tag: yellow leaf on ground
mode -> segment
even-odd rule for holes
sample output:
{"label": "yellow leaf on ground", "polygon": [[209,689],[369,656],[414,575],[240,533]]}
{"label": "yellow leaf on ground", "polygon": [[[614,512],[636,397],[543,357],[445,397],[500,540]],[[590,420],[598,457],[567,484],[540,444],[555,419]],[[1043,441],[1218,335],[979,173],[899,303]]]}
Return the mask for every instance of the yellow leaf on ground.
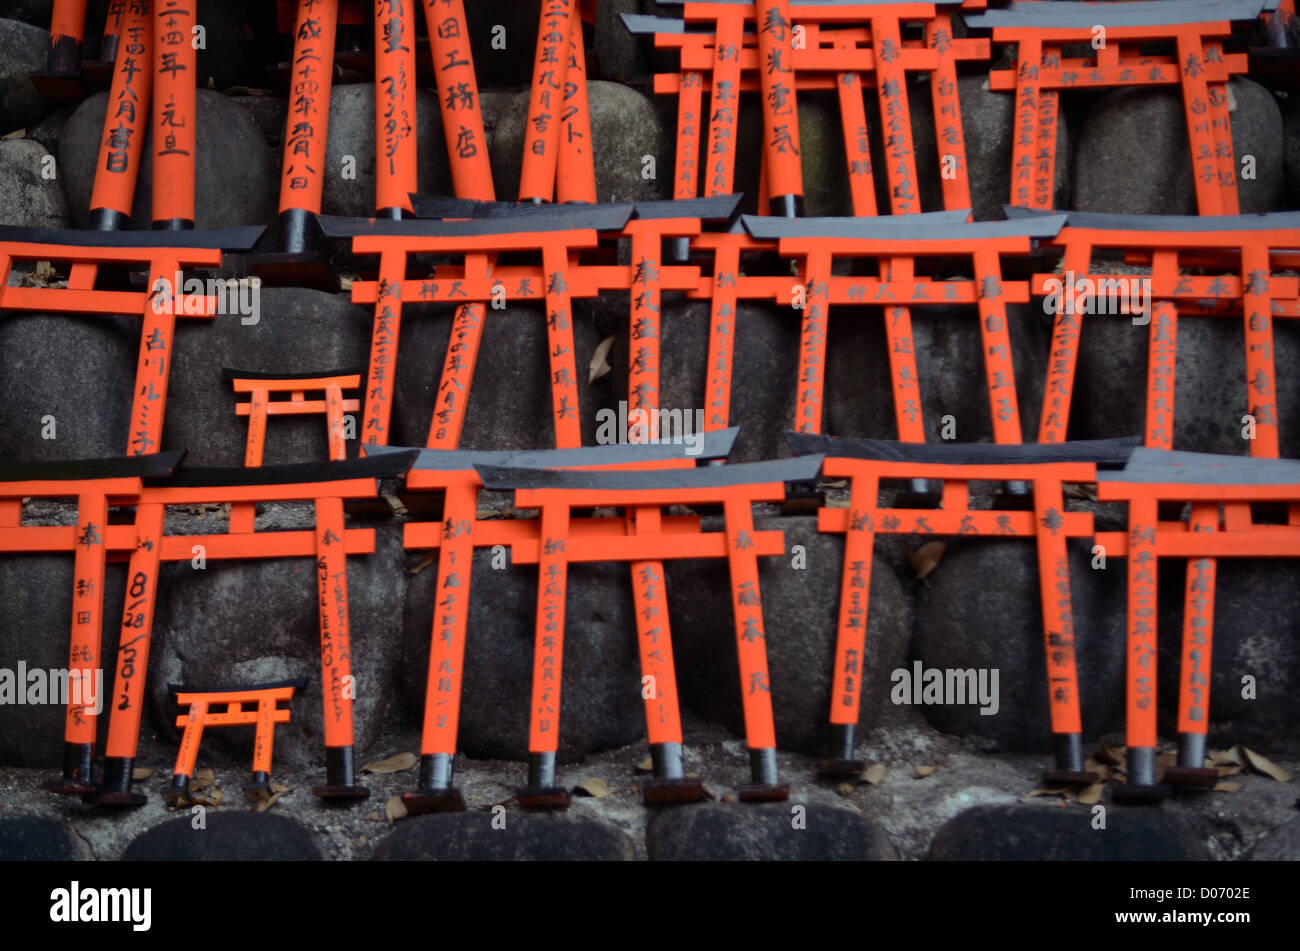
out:
{"label": "yellow leaf on ground", "polygon": [[575,788],[575,792],[600,799],[610,796],[611,792],[604,780],[597,778],[591,778],[582,781],[577,784]]}
{"label": "yellow leaf on ground", "polygon": [[936,771],[937,767],[930,765],[924,765],[915,767],[915,774],[916,778],[924,778],[930,775]]}
{"label": "yellow leaf on ground", "polygon": [[870,766],[862,773],[862,781],[870,785],[878,785],[883,779],[888,769],[884,764],[878,763]]}
{"label": "yellow leaf on ground", "polygon": [[141,781],[149,779],[153,774],[154,771],[150,768],[144,767],[135,767],[132,771],[132,781]]}
{"label": "yellow leaf on ground", "polygon": [[916,581],[923,579],[936,568],[946,549],[946,542],[937,540],[926,543],[914,551],[908,553],[908,559],[916,575]]}
{"label": "yellow leaf on ground", "polygon": [[1077,795],[1077,801],[1086,805],[1092,805],[1096,804],[1100,801],[1103,788],[1105,784],[1101,782],[1096,782],[1080,790]]}
{"label": "yellow leaf on ground", "polygon": [[1293,777],[1289,772],[1278,766],[1262,755],[1244,747],[1240,747],[1244,755],[1246,761],[1245,765],[1253,772],[1268,776],[1279,782],[1290,782]]}
{"label": "yellow leaf on ground", "polygon": [[391,774],[409,769],[418,763],[419,759],[414,753],[405,752],[394,755],[382,760],[362,766],[360,772],[364,773],[368,772],[374,774]]}
{"label": "yellow leaf on ground", "polygon": [[389,821],[393,822],[408,815],[407,809],[400,796],[392,796],[386,801],[385,808],[385,812]]}

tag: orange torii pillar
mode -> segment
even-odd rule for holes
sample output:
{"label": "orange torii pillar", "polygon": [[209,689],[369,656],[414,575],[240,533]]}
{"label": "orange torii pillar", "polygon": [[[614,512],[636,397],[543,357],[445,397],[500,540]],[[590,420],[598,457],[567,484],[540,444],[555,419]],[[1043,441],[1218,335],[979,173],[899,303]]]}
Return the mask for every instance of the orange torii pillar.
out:
{"label": "orange torii pillar", "polygon": [[337,280],[329,269],[327,257],[319,250],[320,236],[316,220],[321,211],[339,9],[339,0],[302,0],[294,23],[280,189],[277,251],[255,257],[253,269],[265,282],[277,285],[307,286],[330,291],[337,290]]}
{"label": "orange torii pillar", "polygon": [[112,79],[91,200],[87,226],[95,230],[122,230],[129,226],[152,101],[153,68],[151,55],[153,31],[149,0],[135,0],[130,6],[120,33],[124,38],[120,57],[112,65]]}
{"label": "orange torii pillar", "polygon": [[[351,643],[346,566],[347,555],[374,553],[374,530],[346,528],[343,511],[343,500],[376,498],[379,479],[399,477],[410,465],[414,453],[396,454],[384,458],[252,468],[185,468],[164,485],[146,486],[139,495],[140,545],[132,555],[128,569],[131,585],[112,693],[114,702],[106,754],[105,781],[88,801],[100,806],[140,806],[146,798],[131,792],[132,769],[137,748],[161,562],[191,561],[195,545],[202,545],[207,560],[311,557],[316,565],[316,600],[318,605],[327,773],[327,785],[312,788],[314,796],[343,802],[367,797],[369,791],[355,783],[351,677]],[[204,535],[167,535],[163,524],[167,507],[230,503],[232,511],[261,502],[311,501],[315,508],[315,528],[302,530],[256,531],[252,520],[231,519],[227,532]]]}
{"label": "orange torii pillar", "polygon": [[[281,702],[291,702],[295,691],[306,686],[306,678],[243,687],[197,688],[169,684],[169,690],[179,705],[188,709],[177,717],[176,726],[184,728],[171,785],[162,791],[164,798],[171,806],[188,805],[189,784],[193,774],[203,730],[211,726],[255,726],[252,780],[242,787],[249,801],[258,802],[270,797],[270,773],[275,724],[290,722],[290,710],[279,706]],[[244,710],[244,704],[252,704],[254,709]]]}
{"label": "orange torii pillar", "polygon": [[[105,232],[73,232],[56,229],[0,227],[0,312],[17,310],[59,314],[94,315],[142,314],[143,320],[130,422],[128,454],[145,455],[158,451],[161,443],[176,318],[204,318],[214,316],[218,301],[214,296],[184,295],[180,282],[183,266],[218,268],[222,260],[221,249],[248,250],[263,232],[261,227],[223,229],[208,231],[156,232],[147,236],[127,231]],[[7,287],[12,264],[42,261],[71,263],[67,287]],[[143,267],[147,271],[149,292],[95,290],[98,267],[107,265]]]}
{"label": "orange torii pillar", "polygon": [[519,201],[540,203],[554,200],[562,137],[562,102],[576,17],[574,0],[542,0],[528,111],[524,133],[525,145],[518,196]]}
{"label": "orange torii pillar", "polygon": [[[424,0],[431,55],[437,75],[442,123],[455,196],[466,199],[489,201],[496,199],[477,82],[463,0]],[[448,450],[458,445],[463,414],[453,410],[458,395],[467,395],[477,361],[487,307],[481,302],[462,304],[455,312],[448,351],[444,358],[442,379],[447,385],[438,390],[439,411],[447,412],[452,425],[431,423],[427,447]],[[496,256],[477,257],[472,266],[490,273]]]}
{"label": "orange torii pillar", "polygon": [[195,0],[155,0],[154,44],[152,53],[154,74],[152,218],[154,230],[190,230],[195,224],[195,160],[197,113],[197,52],[193,45],[193,35],[196,27]]}
{"label": "orange torii pillar", "polygon": [[[1157,784],[1157,568],[1160,557],[1188,558],[1179,686],[1178,724],[1179,746],[1177,765],[1166,770],[1164,779],[1167,784],[1204,788],[1214,786],[1219,774],[1205,765],[1214,615],[1216,559],[1223,557],[1298,557],[1300,548],[1300,462],[1141,448],[1135,451],[1123,470],[1098,474],[1098,499],[1128,502],[1128,532],[1097,532],[1096,541],[1110,555],[1126,556],[1128,567],[1127,716],[1128,782],[1115,792],[1117,801],[1158,802],[1170,793],[1167,785]],[[1250,508],[1253,502],[1285,502],[1292,513],[1286,525],[1256,524]],[[1189,521],[1161,522],[1157,512],[1161,502],[1192,503]]]}
{"label": "orange torii pillar", "polygon": [[[1049,446],[936,443],[928,445],[865,439],[847,439],[791,433],[788,438],[795,454],[824,453],[823,475],[850,479],[850,508],[822,508],[819,512],[819,529],[846,533],[830,713],[830,757],[819,764],[819,774],[828,778],[860,775],[863,764],[854,758],[855,728],[858,722],[868,619],[874,540],[877,534],[943,535],[1032,538],[1036,541],[1051,728],[1055,743],[1055,767],[1044,774],[1047,783],[1091,783],[1097,776],[1085,770],[1066,540],[1092,535],[1092,514],[1066,511],[1062,485],[1094,482],[1099,465],[1121,466],[1138,441],[1134,439],[1099,440]],[[973,480],[1016,481],[1032,486],[1033,512],[999,512],[969,508],[969,482]],[[944,483],[940,510],[881,507],[877,501],[882,480],[890,479],[937,479]]]}
{"label": "orange torii pillar", "polygon": [[[747,741],[750,750],[752,783],[739,788],[740,801],[786,800],[789,788],[779,781],[758,571],[758,555],[785,551],[780,534],[754,531],[752,504],[784,499],[786,482],[808,481],[816,476],[822,458],[811,456],[800,459],[732,466],[709,466],[688,470],[587,472],[477,467],[486,489],[515,491],[516,507],[541,510],[540,545],[535,554],[517,543],[511,552],[516,563],[536,559],[539,573],[530,729],[528,786],[516,794],[522,805],[540,808],[562,808],[568,805],[568,793],[554,783],[560,716],[567,566],[574,561],[640,561],[687,557],[728,557],[731,577],[733,615],[737,644]],[[590,548],[576,544],[570,527],[572,509],[613,505],[640,510],[648,506],[722,504],[726,525],[725,533],[678,534],[657,532],[654,526],[638,524],[636,533],[608,538]]]}
{"label": "orange torii pillar", "polygon": [[[1060,89],[1180,84],[1182,90],[1199,213],[1206,215],[1238,213],[1236,177],[1227,94],[1227,79],[1248,69],[1245,54],[1223,54],[1223,38],[1230,36],[1233,20],[1256,20],[1264,3],[1260,0],[1227,0],[1212,4],[1189,0],[1167,0],[1101,5],[1089,2],[1026,2],[1022,0],[965,17],[968,27],[992,29],[994,43],[1016,43],[1018,51],[1017,70],[992,70],[989,88],[1016,91],[1010,203],[1023,207],[1049,209],[1053,202]],[[1063,44],[1090,45],[1096,54],[1082,59],[1062,58]],[[1173,43],[1177,56],[1145,54],[1142,44]]]}
{"label": "orange torii pillar", "polygon": [[125,31],[128,14],[142,14],[147,20],[148,14],[149,0],[110,0],[106,13],[98,60],[84,60],[82,66],[88,85],[94,88],[102,88],[106,85],[117,59],[121,36]]}
{"label": "orange torii pillar", "polygon": [[[0,553],[38,553],[71,552],[74,556],[74,572],[63,766],[61,779],[45,782],[43,789],[65,795],[81,795],[93,791],[93,763],[98,713],[105,701],[101,681],[97,681],[97,671],[102,676],[102,643],[105,567],[109,554],[135,550],[137,543],[137,524],[108,525],[110,506],[136,504],[146,481],[168,478],[180,461],[180,452],[137,457],[46,463],[0,464]],[[75,525],[66,527],[22,525],[23,500],[34,498],[75,498],[77,505]]]}
{"label": "orange torii pillar", "polygon": [[85,35],[87,0],[53,0],[47,59],[45,70],[30,74],[30,79],[42,98],[60,102],[77,100],[83,97],[86,91],[81,68],[83,43]]}
{"label": "orange torii pillar", "polygon": [[[538,544],[539,520],[478,520],[477,500],[482,484],[475,468],[478,464],[530,468],[580,468],[681,465],[690,461],[679,444],[619,444],[577,449],[543,450],[531,452],[444,450],[422,450],[406,477],[407,489],[444,492],[441,523],[412,523],[405,526],[404,546],[411,549],[438,548],[439,562],[425,703],[421,764],[417,790],[402,795],[411,814],[464,810],[464,799],[453,783],[474,549],[499,545]],[[654,696],[646,699],[646,716],[655,774],[642,788],[648,804],[698,800],[699,782],[683,774],[682,739],[667,620],[645,632],[638,616],[638,636],[643,672],[659,685]],[[573,539],[626,534],[629,527],[612,518],[584,518],[571,520]],[[725,457],[734,441],[736,429],[704,437],[697,459]],[[661,519],[664,532],[699,532],[699,519],[692,516]],[[404,451],[388,447],[366,447],[368,456]]]}
{"label": "orange torii pillar", "polygon": [[408,16],[409,5],[402,0],[375,0],[374,11],[376,163],[376,217],[398,219],[412,211],[409,195],[417,190],[415,19]]}

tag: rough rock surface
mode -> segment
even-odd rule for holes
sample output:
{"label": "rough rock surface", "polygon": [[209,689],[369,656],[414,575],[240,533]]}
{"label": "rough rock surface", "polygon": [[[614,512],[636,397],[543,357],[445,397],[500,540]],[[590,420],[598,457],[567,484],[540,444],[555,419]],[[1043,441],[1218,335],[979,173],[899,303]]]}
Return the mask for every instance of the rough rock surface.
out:
{"label": "rough rock surface", "polygon": [[884,830],[874,821],[848,809],[793,803],[756,805],[737,803],[659,811],[648,823],[647,844],[650,860],[737,861],[769,860],[841,861],[895,860],[896,852]]}

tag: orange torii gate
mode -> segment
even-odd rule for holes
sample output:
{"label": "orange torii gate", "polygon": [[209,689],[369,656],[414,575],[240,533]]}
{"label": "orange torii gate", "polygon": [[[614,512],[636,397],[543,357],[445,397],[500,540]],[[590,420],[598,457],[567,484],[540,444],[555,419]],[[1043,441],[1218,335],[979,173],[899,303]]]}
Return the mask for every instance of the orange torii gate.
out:
{"label": "orange torii gate", "polygon": [[[1179,747],[1177,765],[1165,771],[1166,784],[1204,788],[1212,787],[1218,778],[1217,770],[1205,767],[1217,559],[1224,557],[1299,557],[1300,551],[1300,462],[1142,448],[1135,450],[1123,470],[1098,474],[1098,499],[1128,502],[1128,532],[1097,532],[1096,541],[1110,555],[1125,555],[1128,567],[1127,640],[1127,712],[1128,782],[1116,791],[1117,801],[1156,802],[1168,795],[1168,786],[1157,784],[1156,765],[1157,721],[1157,568],[1160,557],[1187,558],[1178,708]],[[1256,523],[1250,507],[1254,502],[1285,502],[1291,514],[1286,525]],[[1188,521],[1159,521],[1158,509],[1161,502],[1192,503]]]}
{"label": "orange torii gate", "polygon": [[[750,750],[752,782],[737,791],[741,801],[786,800],[789,788],[779,780],[757,556],[785,550],[779,531],[770,538],[754,530],[752,507],[755,502],[783,500],[787,483],[814,479],[822,457],[808,456],[797,460],[652,471],[572,471],[476,466],[485,488],[515,491],[516,507],[540,509],[540,545],[511,544],[515,562],[537,562],[539,575],[530,731],[528,785],[515,795],[523,805],[539,808],[562,808],[568,806],[568,792],[554,784],[561,695],[567,566],[576,561],[659,561],[675,558],[728,557],[747,744]],[[722,504],[726,526],[724,534],[664,532],[643,514],[668,505],[713,505]],[[572,518],[573,509],[614,505],[636,510],[636,530],[608,536],[587,547],[578,543]],[[645,576],[640,583],[651,586],[660,579]]]}
{"label": "orange torii gate", "polygon": [[[44,463],[0,463],[0,553],[72,553],[74,557],[74,589],[72,598],[64,754],[61,779],[44,783],[44,789],[69,796],[93,792],[93,762],[98,712],[92,705],[102,705],[103,694],[90,685],[101,665],[105,568],[109,555],[136,551],[137,525],[109,525],[108,518],[110,506],[136,504],[147,482],[170,477],[179,463],[181,452],[122,458]],[[23,500],[35,498],[74,498],[77,503],[76,521],[72,527],[22,525]]]}
{"label": "orange torii gate", "polygon": [[[249,394],[249,402],[236,403],[236,415],[249,417],[249,429],[246,443],[245,466],[260,467],[265,446],[267,420],[269,416],[322,414],[326,416],[329,461],[342,461],[346,459],[344,413],[359,412],[361,407],[358,399],[343,397],[343,391],[359,389],[362,370],[335,370],[305,375],[228,369],[223,369],[223,378],[232,384],[236,394]],[[307,400],[307,392],[323,392],[323,399]],[[289,399],[272,400],[272,394],[289,393]]]}
{"label": "orange torii gate", "polygon": [[[800,354],[794,429],[813,434],[822,432],[827,332],[832,305],[881,303],[885,315],[896,425],[901,441],[919,443],[926,441],[910,315],[910,306],[965,304],[977,307],[994,440],[999,443],[1019,443],[1021,434],[1006,304],[1029,302],[1028,282],[1004,280],[1001,262],[1003,255],[1028,255],[1033,240],[1054,236],[1065,219],[1060,216],[1034,219],[1031,228],[1023,221],[967,223],[962,212],[847,219],[791,219],[742,217],[745,228],[753,238],[776,243],[780,255],[800,259],[799,277],[737,277],[737,290],[748,296],[793,303],[802,294]],[[915,274],[915,260],[947,256],[970,257],[973,276],[964,280],[939,280]],[[882,277],[838,276],[831,274],[834,258],[876,258]],[[1023,485],[1008,486],[1008,496],[1025,496]],[[929,493],[924,481],[912,487],[921,496]]]}
{"label": "orange torii gate", "polygon": [[[98,315],[139,314],[143,319],[130,422],[129,455],[147,455],[160,449],[176,318],[212,318],[218,306],[217,297],[184,294],[182,268],[220,266],[223,250],[248,250],[264,229],[252,227],[199,231],[155,231],[146,235],[120,231],[75,232],[44,228],[0,227],[0,311],[31,311],[56,314]],[[28,287],[6,286],[14,263],[34,264],[41,261],[69,265],[67,287]],[[110,290],[97,287],[101,268],[142,268],[148,272],[148,292]]]}
{"label": "orange torii gate", "polygon": [[[270,773],[275,724],[290,722],[290,710],[278,705],[292,700],[294,692],[306,686],[306,677],[292,680],[241,687],[215,687],[203,688],[169,685],[169,691],[180,706],[188,709],[177,717],[176,726],[184,728],[171,785],[163,791],[164,799],[172,806],[189,804],[189,788],[204,728],[214,726],[255,726],[253,769],[251,782],[242,786],[247,798],[254,803],[270,797]],[[244,704],[252,704],[254,709],[244,710]]]}
{"label": "orange torii gate", "polygon": [[[466,220],[417,220],[393,222],[324,218],[327,235],[352,238],[354,254],[380,256],[378,280],[353,283],[353,301],[375,304],[376,317],[365,397],[366,408],[361,440],[366,446],[387,444],[402,305],[404,301],[465,303],[514,300],[546,303],[554,428],[558,447],[575,448],[581,441],[571,301],[613,289],[632,291],[654,270],[661,289],[691,290],[699,285],[699,269],[688,266],[623,265],[578,263],[578,251],[597,248],[602,237],[623,233],[633,215],[662,219],[630,229],[663,235],[690,234],[699,229],[698,215],[714,213],[691,205],[684,218],[673,203],[517,206],[417,198],[417,211],[442,214],[448,208],[485,212],[489,217]],[[459,439],[478,350],[479,332],[470,333],[463,318],[453,328],[429,437],[429,447],[451,448]],[[407,277],[409,255],[433,253],[463,257],[463,265],[440,266],[433,277]],[[540,263],[489,266],[489,255],[498,251],[519,251],[540,257]]]}
{"label": "orange torii gate", "polygon": [[[139,491],[128,572],[130,583],[112,692],[113,702],[103,781],[85,800],[99,806],[126,807],[142,805],[146,798],[131,792],[132,770],[137,748],[161,563],[194,559],[196,545],[201,545],[205,560],[303,557],[314,559],[319,620],[327,774],[327,785],[312,788],[314,796],[341,801],[365,798],[369,791],[356,784],[354,771],[351,672],[351,631],[348,606],[347,555],[374,553],[374,530],[346,528],[343,500],[376,498],[379,480],[404,474],[414,454],[396,454],[381,459],[245,468],[184,468],[164,483]],[[164,528],[167,507],[230,503],[232,515],[226,533],[169,535]],[[253,514],[255,503],[311,501],[316,512],[314,529],[257,531]]]}
{"label": "orange torii gate", "polygon": [[[1020,1],[967,16],[968,27],[992,29],[994,42],[1017,44],[1018,68],[990,71],[990,89],[1016,91],[1010,204],[1044,210],[1052,207],[1060,89],[1178,84],[1182,91],[1199,213],[1209,215],[1238,213],[1237,175],[1226,86],[1229,77],[1247,72],[1247,55],[1223,53],[1224,40],[1231,32],[1233,20],[1255,20],[1263,7],[1263,0],[1167,0],[1117,3]],[[1175,56],[1143,53],[1142,46],[1162,42],[1175,44]],[[1082,59],[1063,56],[1064,44],[1091,45],[1093,52]]]}
{"label": "orange torii gate", "polygon": [[[482,484],[475,465],[539,468],[669,467],[691,465],[691,459],[725,458],[734,442],[736,429],[705,435],[695,456],[672,443],[620,443],[587,448],[514,452],[508,451],[422,450],[405,478],[407,490],[442,491],[444,502],[440,523],[409,523],[404,530],[404,546],[411,549],[438,548],[439,562],[425,704],[421,767],[417,790],[402,796],[410,814],[464,810],[464,799],[453,784],[453,761],[456,750],[474,549],[502,545],[538,546],[539,519],[478,519],[477,500]],[[651,591],[651,579],[662,589],[662,570],[656,574],[651,563],[651,574],[633,580],[637,598],[637,636],[643,674],[652,677],[657,689],[645,701],[647,727],[655,775],[642,786],[648,804],[698,801],[702,788],[698,778],[684,775],[682,757],[682,738],[668,620]],[[700,520],[694,516],[660,517],[657,508],[652,515],[625,523],[615,518],[575,518],[569,524],[574,545],[599,546],[604,538],[640,533],[698,533]],[[368,456],[407,451],[388,447],[366,447]]]}
{"label": "orange torii gate", "polygon": [[[777,241],[755,238],[744,221],[736,221],[729,229],[705,231],[691,239],[690,250],[710,254],[713,259],[712,275],[704,279],[687,297],[710,300],[710,324],[705,394],[706,404],[705,428],[710,431],[727,427],[730,423],[731,390],[737,306],[742,299],[782,299],[792,303],[795,289],[802,286],[797,278],[781,276],[766,277],[744,273],[745,257],[774,253],[777,249]],[[936,231],[939,226],[963,223],[970,213],[966,210],[919,214],[909,219],[908,227],[927,226]],[[832,228],[838,223],[848,223],[852,219],[806,219],[825,222]]]}
{"label": "orange torii gate", "polygon": [[[1094,482],[1100,465],[1121,466],[1135,446],[1137,439],[1096,440],[1047,446],[936,443],[928,445],[865,439],[845,439],[791,432],[788,437],[795,454],[824,453],[823,476],[850,479],[850,508],[822,508],[819,512],[819,530],[846,534],[830,712],[831,756],[819,764],[819,774],[826,777],[857,776],[864,765],[854,758],[855,728],[858,720],[868,619],[874,539],[878,533],[1032,538],[1036,543],[1051,729],[1055,742],[1056,766],[1045,773],[1045,782],[1090,783],[1097,777],[1085,769],[1082,736],[1067,539],[1092,536],[1092,514],[1066,511],[1062,485]],[[969,484],[973,479],[1022,483],[1032,486],[1033,512],[1000,512],[970,508]],[[943,480],[943,495],[939,510],[880,507],[878,500],[880,483],[885,479]]]}
{"label": "orange torii gate", "polygon": [[[760,213],[771,200],[773,213],[792,217],[799,207],[792,186],[801,192],[795,98],[799,90],[837,90],[854,214],[875,215],[877,206],[862,89],[866,74],[875,74],[884,128],[891,211],[896,214],[920,211],[905,80],[907,72],[930,72],[940,166],[952,166],[942,181],[945,208],[969,208],[971,203],[956,78],[956,61],[988,59],[987,39],[954,39],[947,9],[957,2],[911,3],[894,0],[791,0],[786,4],[764,4],[762,12],[742,0],[686,1],[682,19],[623,14],[625,25],[635,34],[653,34],[656,47],[680,49],[680,74],[657,74],[654,91],[679,96],[675,180],[678,198],[693,196],[702,167],[707,189],[730,190],[734,167],[738,93],[762,92],[766,127],[764,177],[768,184],[760,198]],[[922,45],[901,39],[900,22],[923,21],[926,33]],[[702,148],[703,93],[711,95],[708,141]],[[982,8],[982,3],[966,3],[967,8]],[[746,32],[749,23],[758,33]]]}
{"label": "orange torii gate", "polygon": [[[1255,437],[1249,441],[1251,456],[1279,456],[1278,410],[1275,381],[1273,319],[1299,317],[1300,279],[1272,272],[1294,266],[1300,244],[1300,212],[1239,216],[1130,216],[1069,212],[1067,223],[1050,243],[1064,250],[1060,274],[1034,274],[1033,291],[1057,297],[1051,354],[1038,439],[1046,443],[1065,440],[1083,321],[1085,292],[1095,299],[1098,290],[1125,289],[1135,280],[1150,282],[1151,313],[1139,315],[1148,323],[1149,345],[1145,444],[1151,448],[1172,449],[1177,329],[1180,315],[1206,314],[1244,320],[1246,373],[1244,409],[1253,419]],[[1095,250],[1121,251],[1150,262],[1150,274],[1117,273],[1092,263]],[[1207,275],[1187,273],[1194,269],[1218,271]],[[1131,305],[1117,309],[1138,318]],[[1228,309],[1215,309],[1214,304],[1229,303]]]}

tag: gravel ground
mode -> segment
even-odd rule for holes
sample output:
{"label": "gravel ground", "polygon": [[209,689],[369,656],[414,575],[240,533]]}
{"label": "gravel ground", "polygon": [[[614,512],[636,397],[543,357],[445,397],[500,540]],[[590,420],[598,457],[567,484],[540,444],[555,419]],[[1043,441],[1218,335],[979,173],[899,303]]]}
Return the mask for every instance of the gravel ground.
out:
{"label": "gravel ground", "polygon": [[[791,754],[779,755],[782,777],[790,783],[790,805],[818,803],[852,809],[882,823],[903,860],[925,859],[935,830],[963,810],[981,804],[1029,801],[1047,808],[1086,810],[1090,807],[1059,796],[1033,795],[1048,757],[985,752],[974,742],[936,733],[910,708],[896,708],[890,721],[874,730],[858,750],[867,763],[886,767],[876,783],[840,784],[817,782],[812,758]],[[135,835],[178,814],[165,806],[159,792],[169,779],[175,750],[146,735],[137,765],[155,770],[138,788],[149,794],[149,803],[138,810],[106,814],[77,802],[41,792],[39,785],[53,770],[0,769],[0,812],[36,815],[66,823],[79,834],[97,860],[116,860]],[[364,777],[372,798],[347,808],[325,807],[309,794],[310,786],[322,782],[323,772],[279,769],[272,778],[292,789],[271,806],[272,810],[299,822],[318,836],[327,855],[338,860],[368,860],[380,840],[402,825],[386,817],[386,800],[414,786],[416,770]],[[1296,816],[1296,785],[1245,773],[1231,777],[1242,784],[1238,791],[1183,794],[1160,807],[1189,821],[1201,834],[1214,860],[1237,860],[1273,828]],[[645,858],[645,828],[650,812],[640,800],[638,765],[648,757],[648,747],[642,743],[590,757],[583,763],[559,767],[559,782],[571,788],[598,778],[607,785],[608,796],[575,795],[570,813],[614,825],[634,841],[638,858]],[[702,775],[710,792],[721,801],[734,798],[736,784],[747,779],[748,759],[744,743],[721,727],[686,716],[687,771]],[[510,797],[527,772],[522,762],[460,760],[456,777],[470,810],[490,811],[497,803],[518,810]],[[224,811],[249,809],[240,790],[249,764],[203,749],[199,767],[212,767],[223,801],[213,808]],[[358,762],[373,762],[401,752],[419,753],[419,733],[405,732],[388,748],[372,750]],[[1300,773],[1300,760],[1276,757],[1273,762],[1294,774]],[[1122,737],[1106,739],[1119,746]]]}

